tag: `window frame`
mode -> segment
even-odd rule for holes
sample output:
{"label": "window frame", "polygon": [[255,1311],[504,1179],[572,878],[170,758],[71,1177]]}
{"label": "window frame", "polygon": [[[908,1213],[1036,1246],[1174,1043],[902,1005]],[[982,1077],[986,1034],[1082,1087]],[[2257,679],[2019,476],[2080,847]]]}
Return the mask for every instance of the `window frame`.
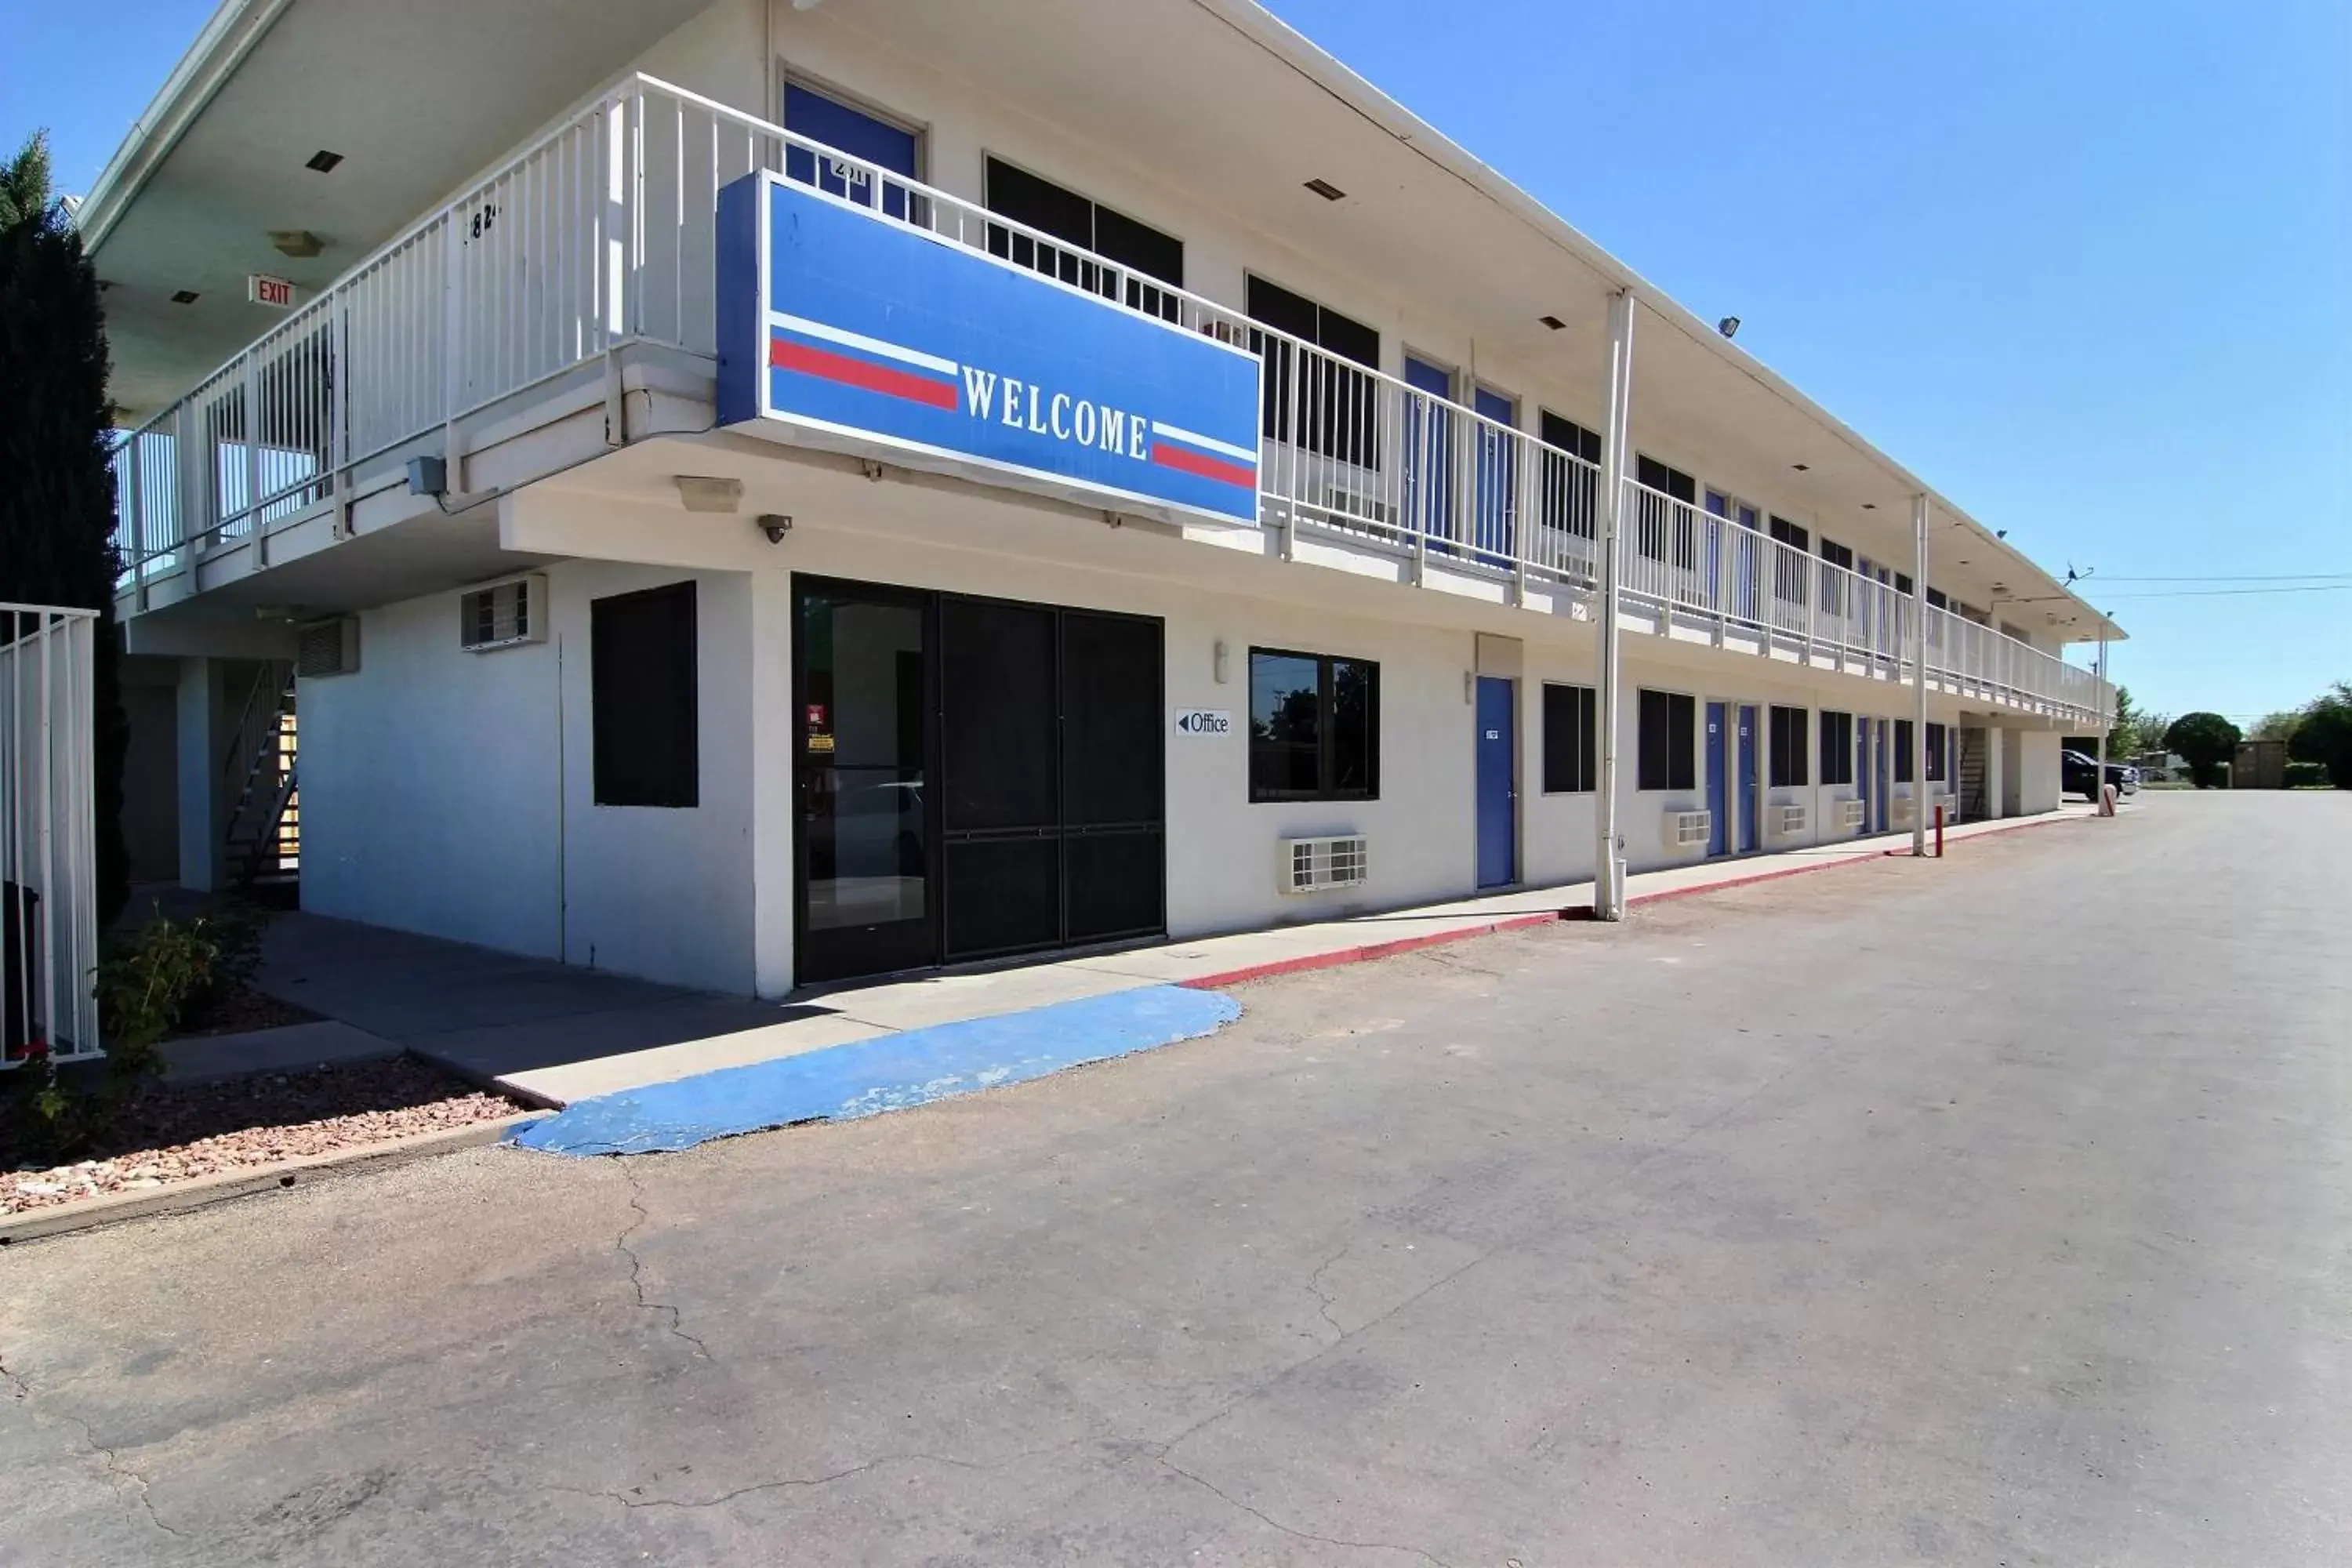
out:
{"label": "window frame", "polygon": [[1585,540],[1596,540],[1599,488],[1604,443],[1597,431],[1538,404],[1536,432],[1541,453],[1541,490],[1538,510],[1542,527]]}
{"label": "window frame", "polygon": [[1812,773],[1812,749],[1811,710],[1800,706],[1768,704],[1768,788],[1810,788]]}
{"label": "window frame", "polygon": [[[1087,207],[1087,237],[1083,246],[1066,237],[1053,236],[1055,244],[1084,253],[1066,273],[1062,268],[1048,268],[1019,258],[1015,247],[1028,237],[1003,227],[1004,249],[996,250],[997,232],[983,233],[984,247],[990,255],[1141,313],[1175,322],[1181,314],[1175,292],[1184,289],[1188,245],[1183,237],[1037,171],[1020,161],[982,149],[982,206],[992,220],[1052,233],[994,206],[992,184],[995,168],[1034,182]],[[1100,246],[1103,213],[1174,245],[1177,277],[1171,279],[1131,261],[1109,256]],[[1127,280],[1123,293],[1108,292],[1095,257],[1119,269]],[[998,231],[1001,223],[989,223],[984,228]]]}
{"label": "window frame", "polygon": [[[1334,461],[1375,472],[1381,468],[1382,447],[1379,387],[1385,345],[1379,329],[1255,269],[1244,269],[1242,315],[1248,323],[1246,345],[1262,362],[1261,436]],[[1319,416],[1293,409],[1292,378],[1299,374],[1293,340],[1315,349],[1321,361],[1311,372],[1322,388],[1312,400],[1320,409]],[[1316,312],[1313,333],[1297,332],[1262,313],[1253,291],[1262,288]],[[1326,341],[1328,318],[1370,339],[1370,359]]]}
{"label": "window frame", "polygon": [[[1849,710],[1820,710],[1818,717],[1817,755],[1819,766],[1819,784],[1824,787],[1852,787],[1857,775],[1855,714]],[[1832,747],[1832,734],[1843,731],[1843,746]]]}
{"label": "window frame", "polygon": [[[1691,794],[1697,788],[1697,697],[1692,693],[1644,687],[1637,689],[1636,792]],[[1664,732],[1665,753],[1655,769],[1652,765],[1650,704],[1654,697],[1664,702]],[[1676,725],[1675,704],[1685,704],[1684,723]],[[1664,783],[1651,782],[1663,774]]]}
{"label": "window frame", "polygon": [[[598,808],[695,809],[699,807],[700,751],[699,697],[701,619],[698,579],[690,576],[649,587],[593,597],[589,601],[591,801]],[[618,635],[604,618],[611,605],[642,605],[655,601],[683,598],[686,667],[670,695],[673,704],[669,721],[679,725],[683,773],[666,788],[629,776],[622,759],[643,756],[646,749],[643,730],[622,731],[618,727],[628,716],[645,711],[645,690],[625,691],[605,685],[617,662],[605,640]],[[606,729],[606,713],[613,713],[614,729]]]}
{"label": "window frame", "polygon": [[[1249,677],[1247,795],[1250,805],[1307,802],[1364,802],[1379,800],[1381,738],[1380,661],[1361,656],[1322,654],[1295,648],[1252,645],[1247,647]],[[1303,660],[1315,663],[1318,672],[1317,731],[1317,785],[1311,792],[1262,788],[1257,778],[1256,663],[1261,657]],[[1344,664],[1360,665],[1368,671],[1366,783],[1361,789],[1336,788],[1336,697],[1338,667]]]}
{"label": "window frame", "polygon": [[[1597,794],[1599,748],[1597,689],[1571,682],[1541,681],[1540,719],[1542,723],[1540,794],[1549,795]],[[1554,693],[1564,698],[1571,711],[1566,727],[1555,723]],[[1568,746],[1564,758],[1556,752],[1554,734],[1563,727],[1568,732]],[[1562,764],[1556,773],[1555,761]],[[1580,727],[1576,715],[1580,712]]]}

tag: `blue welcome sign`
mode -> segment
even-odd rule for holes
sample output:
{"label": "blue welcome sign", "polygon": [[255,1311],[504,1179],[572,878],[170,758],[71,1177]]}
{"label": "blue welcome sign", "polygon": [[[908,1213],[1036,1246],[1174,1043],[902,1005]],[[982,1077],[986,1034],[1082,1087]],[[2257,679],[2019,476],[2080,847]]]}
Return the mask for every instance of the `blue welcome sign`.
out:
{"label": "blue welcome sign", "polygon": [[896,449],[921,466],[986,469],[1008,482],[1203,513],[1228,522],[1256,523],[1260,367],[1256,355],[768,173],[740,178],[719,193],[718,262],[720,423],[768,421]]}

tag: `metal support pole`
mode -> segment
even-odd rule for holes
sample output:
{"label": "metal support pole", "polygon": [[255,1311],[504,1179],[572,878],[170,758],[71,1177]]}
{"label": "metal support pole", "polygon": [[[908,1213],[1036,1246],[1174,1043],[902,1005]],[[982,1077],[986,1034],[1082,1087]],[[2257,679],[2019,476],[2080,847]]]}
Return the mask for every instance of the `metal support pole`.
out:
{"label": "metal support pole", "polygon": [[1601,683],[1598,717],[1599,735],[1593,911],[1596,919],[1615,921],[1624,917],[1624,873],[1618,818],[1620,795],[1619,737],[1622,675],[1620,615],[1620,544],[1628,450],[1634,301],[1630,289],[1617,292],[1611,303],[1610,369],[1598,527],[1600,534]]}
{"label": "metal support pole", "polygon": [[1914,496],[1915,564],[1912,614],[1915,697],[1916,700],[1913,741],[1914,825],[1912,853],[1916,858],[1927,855],[1927,803],[1929,798],[1927,763],[1928,706],[1926,680],[1929,499],[1924,491]]}
{"label": "metal support pole", "polygon": [[2108,736],[2114,715],[2106,686],[2107,642],[2103,634],[2098,643],[2096,674],[2096,689],[2102,721],[2097,736],[2096,759],[2093,797],[2097,807],[2104,813],[2105,799]]}

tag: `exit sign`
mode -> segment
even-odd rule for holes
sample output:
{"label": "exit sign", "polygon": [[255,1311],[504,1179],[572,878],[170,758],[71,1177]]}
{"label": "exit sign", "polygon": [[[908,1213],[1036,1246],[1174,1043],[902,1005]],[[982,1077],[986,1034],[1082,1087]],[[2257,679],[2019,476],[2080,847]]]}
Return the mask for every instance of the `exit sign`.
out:
{"label": "exit sign", "polygon": [[248,275],[248,297],[250,301],[261,305],[283,308],[291,307],[294,301],[295,287],[289,280],[263,275]]}

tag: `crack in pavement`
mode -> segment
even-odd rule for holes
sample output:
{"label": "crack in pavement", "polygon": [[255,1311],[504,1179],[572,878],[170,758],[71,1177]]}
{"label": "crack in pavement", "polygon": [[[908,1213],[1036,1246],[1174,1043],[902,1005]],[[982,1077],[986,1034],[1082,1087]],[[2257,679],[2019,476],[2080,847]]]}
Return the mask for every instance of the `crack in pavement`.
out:
{"label": "crack in pavement", "polygon": [[766,1491],[822,1487],[892,1464],[929,1462],[963,1469],[983,1470],[992,1467],[971,1461],[927,1453],[885,1455],[837,1471],[814,1477],[782,1479],[747,1485],[703,1500],[665,1498],[637,1499],[621,1491],[576,1488],[550,1483],[543,1489],[619,1503],[625,1510],[667,1509],[695,1510],[720,1506],[742,1497]]}
{"label": "crack in pavement", "polygon": [[716,1363],[716,1358],[702,1340],[683,1329],[681,1310],[674,1304],[648,1300],[642,1277],[643,1262],[629,1242],[637,1230],[650,1223],[651,1215],[644,1203],[641,1183],[634,1169],[625,1162],[619,1165],[629,1188],[629,1204],[636,1217],[614,1238],[614,1248],[629,1261],[630,1282],[637,1308],[646,1312],[667,1314],[668,1333],[690,1344],[704,1360]]}
{"label": "crack in pavement", "polygon": [[[33,1412],[37,1418],[67,1426],[78,1432],[83,1444],[100,1459],[110,1480],[119,1492],[121,1482],[129,1482],[148,1521],[159,1531],[182,1542],[193,1537],[162,1521],[153,1505],[148,1480],[138,1470],[122,1462],[114,1449],[100,1442],[89,1422],[67,1411],[38,1409]],[[0,1359],[0,1375],[14,1390],[14,1399],[30,1405],[34,1390],[28,1381]]]}
{"label": "crack in pavement", "polygon": [[1334,1266],[1352,1249],[1352,1242],[1342,1247],[1321,1263],[1312,1271],[1305,1287],[1318,1298],[1319,1316],[1342,1338],[1349,1332],[1331,1315],[1332,1297],[1322,1289],[1320,1282],[1325,1273]]}
{"label": "crack in pavement", "polygon": [[1252,1517],[1282,1534],[1297,1540],[1348,1549],[1385,1551],[1414,1556],[1439,1568],[1451,1568],[1448,1563],[1423,1548],[1393,1542],[1353,1540],[1320,1535],[1283,1523],[1254,1506],[1234,1498],[1203,1478],[1167,1458],[1164,1453],[1154,1457],[1155,1462],[1174,1474],[1199,1486],[1230,1506]]}
{"label": "crack in pavement", "polygon": [[1017,1450],[996,1460],[984,1462],[926,1451],[887,1454],[837,1470],[813,1477],[786,1478],[745,1485],[708,1499],[633,1498],[628,1492],[544,1483],[540,1489],[618,1503],[626,1510],[667,1509],[690,1511],[719,1506],[748,1495],[776,1490],[820,1488],[888,1466],[903,1464],[930,1464],[983,1474],[1020,1461],[1095,1444],[1117,1447],[1136,1446],[1128,1441],[1097,1434],[1089,1435],[1038,1447]]}
{"label": "crack in pavement", "polygon": [[1413,954],[1437,965],[1458,972],[1472,973],[1501,980],[1509,978],[1502,971],[1468,963],[1454,957],[1444,955],[1436,948],[1425,948]]}

